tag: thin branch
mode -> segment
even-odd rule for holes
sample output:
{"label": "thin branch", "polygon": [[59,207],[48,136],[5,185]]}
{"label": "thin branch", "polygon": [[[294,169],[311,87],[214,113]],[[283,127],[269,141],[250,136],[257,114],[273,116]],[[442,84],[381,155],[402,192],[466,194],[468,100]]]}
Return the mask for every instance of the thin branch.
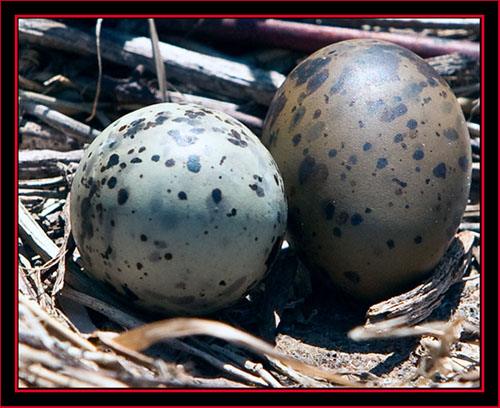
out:
{"label": "thin branch", "polygon": [[159,44],[159,40],[155,25],[154,18],[149,18],[148,20],[151,38],[152,47],[153,51],[153,55],[159,87],[161,98],[163,102],[169,102],[169,98],[167,92],[167,80],[164,63],[163,63],[160,51]]}

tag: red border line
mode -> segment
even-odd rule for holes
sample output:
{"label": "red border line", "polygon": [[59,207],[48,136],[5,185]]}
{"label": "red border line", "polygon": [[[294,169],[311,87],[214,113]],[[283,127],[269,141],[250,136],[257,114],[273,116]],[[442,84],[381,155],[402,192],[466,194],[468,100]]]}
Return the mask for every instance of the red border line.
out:
{"label": "red border line", "polygon": [[[477,389],[438,388],[434,389],[424,388],[388,388],[346,389],[342,388],[328,389],[197,389],[101,389],[94,388],[90,389],[19,389],[17,380],[15,386],[15,391],[25,393],[56,392],[91,392],[95,393],[108,392],[173,392],[177,393],[192,392],[257,392],[261,393],[270,392],[312,392],[317,393],[332,392],[399,392],[403,393],[414,392],[437,392],[441,393],[452,392],[484,392],[484,368],[486,361],[484,353],[484,332],[485,328],[484,315],[484,214],[482,206],[484,202],[484,168],[483,164],[485,147],[484,146],[484,107],[481,111],[481,167],[480,171],[481,181],[481,277],[481,387]],[[49,14],[45,15],[15,14],[16,29],[14,37],[15,45],[15,108],[16,112],[15,125],[15,154],[16,160],[15,173],[16,187],[18,182],[18,153],[17,149],[18,141],[18,69],[18,18],[25,18],[144,18],[148,17],[161,18],[197,18],[201,17],[210,18],[422,18],[422,15],[409,14],[379,15],[348,14],[344,15],[303,15],[287,14],[270,16],[257,14],[239,15],[186,15],[182,14],[158,15],[151,14],[137,15],[116,14],[104,15],[89,14],[85,15],[63,15]],[[480,18],[481,29],[481,101],[484,101],[484,53],[482,49],[484,42],[484,15],[455,15],[425,15],[425,18]],[[18,257],[18,193],[16,188],[15,195],[16,202],[15,207],[15,245],[16,261]],[[16,346],[18,343],[18,304],[16,295],[15,320],[15,334]],[[15,370],[16,380],[18,377],[18,348],[15,347]],[[16,271],[15,287],[18,294],[18,276]],[[500,253],[500,242],[497,252]],[[500,271],[500,257],[498,263]],[[498,195],[500,199],[500,188]],[[500,61],[500,54],[497,59]],[[500,84],[498,90],[500,94]]]}

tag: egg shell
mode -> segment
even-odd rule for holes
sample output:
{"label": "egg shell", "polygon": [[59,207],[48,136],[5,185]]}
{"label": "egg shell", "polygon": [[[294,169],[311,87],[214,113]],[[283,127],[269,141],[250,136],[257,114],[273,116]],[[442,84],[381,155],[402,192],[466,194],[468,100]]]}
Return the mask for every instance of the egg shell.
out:
{"label": "egg shell", "polygon": [[274,97],[264,124],[263,141],[275,158],[284,178],[289,204],[290,231],[293,243],[311,269],[325,273],[339,286],[360,300],[375,301],[397,293],[425,277],[441,259],[458,227],[466,205],[470,188],[471,150],[467,127],[460,106],[448,85],[431,66],[413,52],[392,43],[372,40],[348,40],[325,47],[304,60],[291,72]]}
{"label": "egg shell", "polygon": [[74,238],[86,268],[94,277],[113,289],[134,306],[163,313],[182,315],[206,314],[228,306],[238,300],[266,275],[280,248],[286,226],[287,208],[282,178],[272,157],[256,136],[242,124],[224,113],[191,104],[162,103],[139,109],[120,118],[106,128],[87,149],[75,175],[71,191],[71,218]]}

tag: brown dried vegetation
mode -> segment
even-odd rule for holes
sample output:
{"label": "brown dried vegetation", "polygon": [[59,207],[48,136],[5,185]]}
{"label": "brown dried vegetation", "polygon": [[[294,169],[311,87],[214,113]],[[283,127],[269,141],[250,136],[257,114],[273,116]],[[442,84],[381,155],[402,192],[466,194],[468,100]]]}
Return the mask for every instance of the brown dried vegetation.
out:
{"label": "brown dried vegetation", "polygon": [[[163,100],[156,74],[146,20],[103,20],[98,30],[103,73],[99,77],[96,53],[96,20],[68,20],[22,19],[19,26],[19,238],[18,243],[19,355],[19,387],[129,387],[146,388],[169,387],[244,387],[478,387],[480,383],[480,190],[479,63],[469,56],[456,53],[432,57],[428,61],[448,80],[462,105],[470,130],[473,152],[472,186],[469,203],[458,234],[432,276],[413,290],[369,307],[352,302],[310,274],[290,249],[283,249],[269,277],[234,307],[203,319],[165,319],[133,310],[85,275],[75,256],[67,205],[71,177],[82,155],[82,149],[112,120],[138,107]],[[237,52],[232,44],[211,38],[208,31],[201,36],[209,41],[197,42],[201,21],[187,28],[155,19],[160,41],[156,46],[165,64],[168,94],[171,101],[190,101],[227,112],[247,125],[259,136],[268,103],[287,73],[307,54],[303,51],[276,47],[265,35],[270,26],[263,27],[259,44]],[[478,43],[477,26],[471,24],[423,27],[417,22],[350,20],[350,25],[362,32],[401,35],[400,32],[454,39],[471,51]],[[342,33],[346,20],[300,22]],[[225,29],[243,29],[226,21]]]}

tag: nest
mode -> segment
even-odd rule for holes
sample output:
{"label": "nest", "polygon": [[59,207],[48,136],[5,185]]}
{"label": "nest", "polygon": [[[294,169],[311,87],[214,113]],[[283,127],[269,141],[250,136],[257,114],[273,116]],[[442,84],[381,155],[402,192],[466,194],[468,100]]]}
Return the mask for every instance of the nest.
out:
{"label": "nest", "polygon": [[[468,121],[473,151],[472,186],[468,205],[455,239],[430,277],[412,290],[372,306],[361,306],[340,294],[334,297],[303,266],[291,248],[283,248],[268,277],[234,307],[201,319],[152,317],[130,307],[87,276],[76,255],[69,219],[68,196],[72,177],[85,147],[105,126],[132,109],[164,100],[167,91],[171,101],[189,101],[227,112],[260,135],[267,106],[283,78],[309,50],[279,48],[258,24],[260,43],[236,54],[235,47],[216,38],[202,21],[156,20],[156,26],[145,20],[73,20],[21,19],[19,26],[19,88],[20,112],[18,284],[19,318],[19,388],[206,388],[479,387],[480,250],[479,245],[480,195],[479,68],[476,59],[451,48],[443,55],[427,59],[450,84],[460,101]],[[479,39],[476,25],[423,26],[416,23],[394,24],[382,19],[370,22],[351,19],[349,29],[388,35],[417,34],[420,39],[436,36],[460,41],[468,51]],[[341,22],[317,20],[285,23],[304,24],[335,31]],[[206,44],[196,40],[198,33],[211,39]],[[219,65],[209,70],[210,59],[218,58]],[[257,76],[245,78],[249,66]],[[76,59],[74,53],[95,56]],[[165,48],[176,53],[165,57]]]}

